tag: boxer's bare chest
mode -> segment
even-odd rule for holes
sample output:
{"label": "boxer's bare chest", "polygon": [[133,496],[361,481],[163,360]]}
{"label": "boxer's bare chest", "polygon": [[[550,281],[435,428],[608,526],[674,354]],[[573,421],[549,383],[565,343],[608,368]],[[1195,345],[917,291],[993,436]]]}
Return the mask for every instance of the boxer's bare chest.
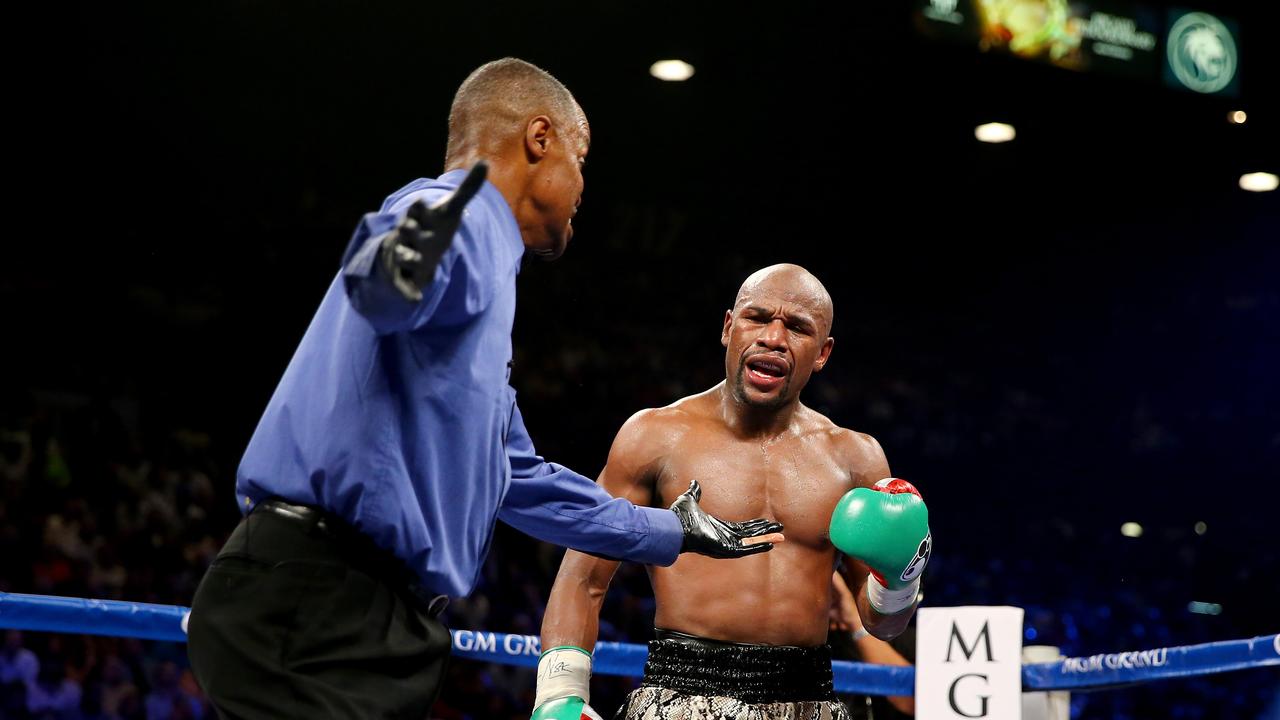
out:
{"label": "boxer's bare chest", "polygon": [[783,522],[788,545],[801,544],[817,549],[826,548],[830,515],[840,497],[854,486],[850,469],[842,466],[829,433],[803,429],[767,439],[737,437],[720,423],[708,422],[696,425],[672,445],[655,479],[656,505],[666,506],[695,479],[702,485],[703,494],[700,503],[705,511],[727,520],[744,520],[760,516]]}

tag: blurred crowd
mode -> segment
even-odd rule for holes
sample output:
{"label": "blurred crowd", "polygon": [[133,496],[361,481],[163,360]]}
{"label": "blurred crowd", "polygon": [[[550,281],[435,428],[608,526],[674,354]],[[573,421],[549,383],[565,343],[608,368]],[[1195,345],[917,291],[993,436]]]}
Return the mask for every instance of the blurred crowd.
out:
{"label": "blurred crowd", "polygon": [[[186,605],[237,516],[231,494],[235,453],[199,430],[180,428],[151,440],[130,428],[121,409],[94,399],[28,394],[9,406],[0,428],[0,588],[5,591]],[[1206,580],[1238,583],[1241,590],[1255,590],[1280,574],[1271,550],[1234,558],[1225,577],[1215,558],[1230,550],[1210,531],[1198,536],[1193,527],[1158,526],[1141,538],[1123,538],[1112,526],[1042,508],[1010,517],[1023,547],[999,550],[1010,529],[976,534],[962,543],[947,529],[963,527],[951,521],[936,529],[937,552],[926,577],[926,604],[1013,604],[1027,608],[1027,643],[1059,645],[1067,656],[1229,639],[1261,630],[1227,599],[1222,616],[1192,614],[1187,604],[1204,588]],[[213,717],[187,666],[184,648],[173,643],[7,631],[0,652],[0,717],[72,720]],[[451,627],[535,635],[561,552],[501,527],[478,592],[451,605],[445,618]],[[1271,697],[1273,674],[1255,672],[1076,696],[1080,717],[1256,717]],[[527,718],[534,684],[531,670],[455,660],[447,689],[435,710],[438,718]],[[600,639],[644,643],[652,632],[653,600],[643,568],[625,564],[614,579],[602,615]],[[606,712],[619,705],[635,680],[600,676],[593,687],[594,704]],[[957,463],[959,442],[923,433],[923,451]],[[911,389],[889,385],[867,410],[892,415]],[[828,388],[814,389],[820,402],[835,402]],[[1011,426],[1035,422],[1014,417]]]}
{"label": "blurred crowd", "polygon": [[[837,309],[835,356],[803,398],[839,424],[871,433],[884,445],[894,472],[917,483],[930,503],[936,550],[923,584],[926,605],[1007,604],[1026,608],[1026,641],[1081,655],[1231,639],[1275,632],[1277,552],[1267,537],[1268,475],[1280,456],[1280,407],[1268,401],[1272,373],[1249,343],[1274,343],[1256,333],[1258,313],[1277,313],[1277,292],[1265,285],[1197,295],[1170,310],[1158,296],[1099,319],[1111,302],[1020,310],[1015,300],[1027,287],[1018,284],[980,299],[990,307],[1007,291],[1010,310],[993,320],[960,302],[944,310],[926,303],[899,307],[894,317],[859,314],[857,297]],[[239,518],[232,493],[241,444],[259,407],[220,408],[215,391],[192,382],[183,362],[162,378],[112,385],[69,381],[55,386],[10,376],[0,387],[0,591],[188,605],[205,569]],[[687,303],[660,303],[625,322],[558,323],[560,304],[590,304],[610,288],[579,297],[572,288],[595,287],[571,263],[552,287],[538,274],[525,281],[513,380],[539,452],[589,474],[601,465],[615,429],[634,411],[705,389],[724,377],[718,318],[731,297],[724,287],[686,287]],[[7,631],[0,653],[0,718],[73,720],[213,717],[187,665],[184,647],[172,643]],[[451,605],[444,619],[453,628],[536,634],[562,551],[500,526],[479,590]],[[1274,670],[1251,671],[1074,696],[1075,718],[1259,718],[1277,703]],[[532,670],[457,660],[435,714],[442,719],[525,718],[532,705]],[[600,639],[644,643],[652,634],[653,601],[644,569],[624,564],[614,580],[602,614]],[[601,676],[593,684],[593,704],[607,715],[636,680]],[[634,273],[614,284],[619,298],[662,292],[654,273]],[[1215,348],[1182,347],[1185,335],[1217,337]],[[1026,314],[1040,324],[1038,332],[1012,333]],[[1192,601],[1220,606],[1217,616],[1190,612]],[[1127,520],[1144,525],[1139,538],[1119,534]],[[1178,346],[1179,364],[1169,368],[1159,360]],[[1149,321],[1171,311],[1178,322]],[[751,263],[729,258],[745,274]]]}

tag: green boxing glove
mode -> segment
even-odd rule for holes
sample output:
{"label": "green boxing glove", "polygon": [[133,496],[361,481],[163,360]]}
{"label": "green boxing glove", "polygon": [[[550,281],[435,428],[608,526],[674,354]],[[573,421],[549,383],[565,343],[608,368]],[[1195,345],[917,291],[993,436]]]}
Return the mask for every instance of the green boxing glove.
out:
{"label": "green boxing glove", "polygon": [[530,720],[603,720],[588,704],[592,656],[585,650],[572,646],[561,646],[545,651],[539,658],[535,707]]}
{"label": "green boxing glove", "polygon": [[866,564],[871,570],[867,583],[867,593],[872,607],[882,615],[891,615],[910,609],[918,594],[921,574],[930,556],[932,542],[928,522],[928,511],[918,490],[907,481],[895,478],[885,478],[870,488],[857,488],[845,494],[837,504],[830,523],[830,537],[833,544],[845,554]]}
{"label": "green boxing glove", "polygon": [[570,697],[551,701],[537,707],[531,716],[531,720],[604,720],[595,711],[580,698]]}

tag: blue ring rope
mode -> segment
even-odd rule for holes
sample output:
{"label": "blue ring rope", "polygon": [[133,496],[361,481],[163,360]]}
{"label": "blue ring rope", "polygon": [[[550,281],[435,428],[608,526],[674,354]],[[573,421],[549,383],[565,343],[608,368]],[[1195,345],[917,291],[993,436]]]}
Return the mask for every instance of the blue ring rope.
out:
{"label": "blue ring rope", "polygon": [[[1023,665],[1023,689],[1029,691],[1075,690],[1098,689],[1153,680],[1186,677],[1280,665],[1280,633],[1247,639],[1070,658],[1054,662]],[[0,628],[36,631],[115,636],[186,643],[183,621],[189,608],[167,605],[0,592]],[[538,637],[482,631],[456,630],[452,631],[454,655],[468,659],[531,667],[536,666],[540,649]],[[914,691],[914,669],[835,660],[833,668],[837,692],[876,695],[912,695]],[[648,649],[643,645],[599,641],[594,652],[593,673],[640,677]]]}

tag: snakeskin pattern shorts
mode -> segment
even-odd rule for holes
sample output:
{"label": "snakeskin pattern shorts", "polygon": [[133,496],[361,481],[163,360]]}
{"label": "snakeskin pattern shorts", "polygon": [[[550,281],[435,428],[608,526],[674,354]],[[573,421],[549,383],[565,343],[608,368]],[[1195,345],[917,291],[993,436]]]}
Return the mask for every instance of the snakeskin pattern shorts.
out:
{"label": "snakeskin pattern shorts", "polygon": [[658,639],[650,643],[641,687],[630,694],[628,702],[616,715],[615,720],[850,720],[849,712],[836,698],[833,691],[830,648],[826,646],[808,647],[764,645],[715,641],[665,629],[655,629]]}
{"label": "snakeskin pattern shorts", "polygon": [[849,720],[849,713],[840,701],[810,701],[749,704],[733,698],[717,696],[689,695],[662,688],[642,687],[630,693],[628,704],[619,711],[615,720]]}

